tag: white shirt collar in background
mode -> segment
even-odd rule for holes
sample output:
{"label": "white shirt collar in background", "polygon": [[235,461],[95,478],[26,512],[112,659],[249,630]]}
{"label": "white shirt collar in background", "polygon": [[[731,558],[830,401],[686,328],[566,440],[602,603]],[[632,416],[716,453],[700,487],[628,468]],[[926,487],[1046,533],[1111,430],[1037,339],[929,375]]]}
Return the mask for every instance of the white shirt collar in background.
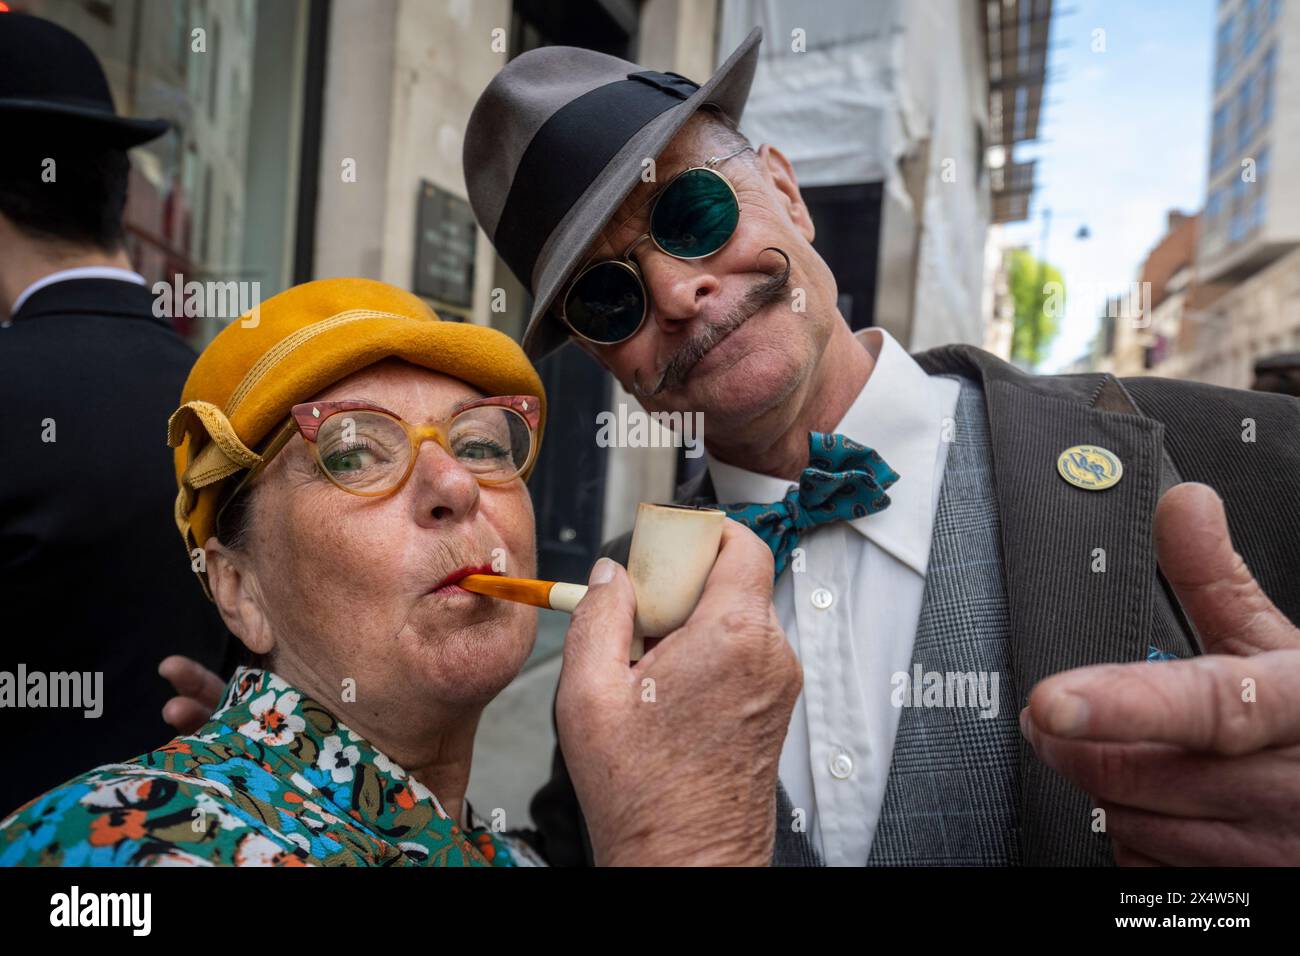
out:
{"label": "white shirt collar in background", "polygon": [[80,267],[57,271],[45,276],[31,284],[20,293],[10,310],[10,316],[15,315],[30,296],[37,291],[45,287],[60,282],[79,279],[112,279],[146,285],[146,281],[143,276],[133,271],[116,267]]}

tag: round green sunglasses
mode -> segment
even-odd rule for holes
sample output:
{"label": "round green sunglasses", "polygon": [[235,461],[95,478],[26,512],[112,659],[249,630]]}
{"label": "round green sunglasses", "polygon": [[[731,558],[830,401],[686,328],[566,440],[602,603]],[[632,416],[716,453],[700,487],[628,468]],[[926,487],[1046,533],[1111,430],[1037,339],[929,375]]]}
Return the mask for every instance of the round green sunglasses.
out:
{"label": "round green sunglasses", "polygon": [[649,231],[635,240],[619,258],[594,262],[581,269],[571,282],[561,304],[560,317],[574,334],[594,344],[613,345],[631,338],[641,328],[649,312],[649,296],[639,267],[630,257],[634,249],[648,239],[665,254],[684,260],[700,259],[720,251],[734,235],[739,219],[739,202],[731,183],[715,167],[753,147],[747,145],[725,156],[711,158],[674,176],[653,198],[649,219]]}

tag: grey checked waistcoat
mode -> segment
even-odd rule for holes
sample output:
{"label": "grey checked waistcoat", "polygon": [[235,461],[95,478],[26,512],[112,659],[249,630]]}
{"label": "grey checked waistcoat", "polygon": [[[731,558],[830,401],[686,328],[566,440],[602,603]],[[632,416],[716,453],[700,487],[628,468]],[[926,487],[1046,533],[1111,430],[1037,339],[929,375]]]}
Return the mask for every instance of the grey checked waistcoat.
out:
{"label": "grey checked waistcoat", "polygon": [[[964,707],[913,707],[910,685],[900,719],[883,804],[867,865],[1004,865],[1020,863],[1017,822],[1020,731],[1010,656],[1010,631],[987,417],[981,388],[966,378],[957,378],[961,386],[935,520],[924,593],[912,659],[924,672],[998,674],[996,717],[984,718],[977,700]],[[804,833],[791,832],[789,799],[780,788],[774,865],[819,865],[819,857]]]}
{"label": "grey checked waistcoat", "polygon": [[983,718],[977,701],[964,706],[905,706],[901,712],[885,797],[867,865],[1006,865],[1019,863],[1018,827],[1020,731],[1010,652],[1010,630],[988,424],[982,392],[972,381],[959,377],[961,387],[936,516],[922,604],[912,659],[925,672],[977,674],[998,676],[996,717]]}

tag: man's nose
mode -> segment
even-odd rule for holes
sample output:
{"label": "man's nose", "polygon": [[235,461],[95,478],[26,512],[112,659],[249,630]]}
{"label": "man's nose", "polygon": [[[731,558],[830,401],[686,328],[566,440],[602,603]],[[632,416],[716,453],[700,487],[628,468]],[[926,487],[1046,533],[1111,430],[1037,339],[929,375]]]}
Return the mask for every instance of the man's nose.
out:
{"label": "man's nose", "polygon": [[706,260],[683,260],[675,258],[648,244],[637,258],[650,299],[651,317],[665,333],[677,332],[703,313],[710,297],[717,294],[721,286],[720,280],[705,264]]}
{"label": "man's nose", "polygon": [[408,484],[411,488],[416,521],[422,526],[437,527],[456,522],[471,514],[478,501],[480,487],[476,478],[451,454],[434,440],[429,438],[419,446]]}

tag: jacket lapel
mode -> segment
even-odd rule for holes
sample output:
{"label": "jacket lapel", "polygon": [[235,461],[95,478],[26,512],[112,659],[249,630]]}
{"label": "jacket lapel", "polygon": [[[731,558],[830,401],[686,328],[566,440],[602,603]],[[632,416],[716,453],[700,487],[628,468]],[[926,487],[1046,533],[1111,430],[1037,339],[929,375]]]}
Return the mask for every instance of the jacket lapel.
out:
{"label": "jacket lapel", "polygon": [[717,504],[716,495],[708,469],[704,468],[696,475],[688,479],[677,487],[674,498],[674,504],[699,507]]}
{"label": "jacket lapel", "polygon": [[[1151,522],[1162,479],[1164,425],[1135,413],[1117,411],[1126,395],[1117,379],[1107,375],[1035,377],[971,346],[948,346],[915,356],[927,373],[958,373],[982,382],[987,404],[1010,619],[1014,684],[1022,707],[1035,684],[1052,673],[1084,665],[1144,660],[1150,638],[1156,569]],[[1036,759],[1028,744],[1022,740],[1021,821],[1023,859],[1026,864],[1087,864],[1110,862],[1109,844],[1091,830],[1091,805],[1086,796]],[[1070,486],[1057,472],[1057,458],[1067,447],[1092,443],[1112,451],[1123,464],[1120,483],[1100,492]]]}
{"label": "jacket lapel", "polygon": [[[1036,683],[1055,672],[1092,664],[1144,660],[1151,637],[1153,614],[1168,612],[1167,603],[1158,608],[1157,568],[1152,531],[1153,512],[1159,495],[1178,479],[1163,446],[1164,425],[1142,415],[1117,379],[1109,375],[1032,376],[976,347],[960,345],[935,349],[913,356],[928,374],[960,374],[981,383],[987,406],[1011,630],[1013,682],[1022,707]],[[1093,831],[1089,798],[1040,762],[1026,741],[1021,741],[1021,858],[1026,865],[1103,864],[1111,862],[1110,842]],[[1064,450],[1078,444],[1096,444],[1113,452],[1123,464],[1123,479],[1105,491],[1086,491],[1066,483],[1057,472],[1057,459]],[[703,506],[717,501],[707,470],[678,487],[676,502]],[[1172,651],[1195,653],[1191,643]]]}

